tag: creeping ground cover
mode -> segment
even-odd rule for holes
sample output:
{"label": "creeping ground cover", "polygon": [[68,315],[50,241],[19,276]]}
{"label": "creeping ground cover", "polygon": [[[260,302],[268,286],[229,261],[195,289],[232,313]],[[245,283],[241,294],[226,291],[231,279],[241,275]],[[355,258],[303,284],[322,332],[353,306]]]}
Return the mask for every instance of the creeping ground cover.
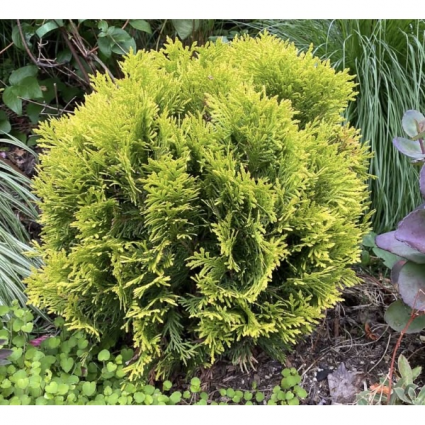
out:
{"label": "creeping ground cover", "polygon": [[160,51],[130,53],[122,64],[123,79],[112,81],[106,74],[93,77],[94,91],[74,113],[42,124],[38,132],[44,152],[34,186],[41,210],[42,242],[37,248],[44,265],[27,279],[29,302],[63,317],[69,330],[82,331],[101,341],[106,350],[129,343],[136,353],[124,368],[134,378],[151,375],[165,379],[175,370],[209,365],[222,355],[241,365],[252,363],[255,346],[283,361],[285,350],[299,337],[311,331],[325,309],[337,303],[342,288],[359,282],[349,265],[359,260],[360,243],[368,229],[367,146],[360,146],[358,131],[342,122],[341,114],[355,94],[351,76],[346,71],[337,73],[310,53],[299,54],[294,46],[266,34],[257,39],[247,37],[188,48],[171,41]]}

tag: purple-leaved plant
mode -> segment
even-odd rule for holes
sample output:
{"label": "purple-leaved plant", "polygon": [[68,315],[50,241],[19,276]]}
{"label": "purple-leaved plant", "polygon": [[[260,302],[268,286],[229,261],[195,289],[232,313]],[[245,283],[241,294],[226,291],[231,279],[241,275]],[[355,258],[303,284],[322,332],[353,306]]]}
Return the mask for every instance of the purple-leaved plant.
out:
{"label": "purple-leaved plant", "polygon": [[[393,329],[407,333],[419,332],[425,328],[425,165],[423,165],[419,177],[420,192],[424,202],[401,221],[396,230],[376,236],[376,246],[402,258],[392,266],[391,277],[392,283],[397,285],[401,298],[389,307],[385,315],[385,320]],[[402,121],[403,129],[410,138],[396,137],[393,141],[396,148],[415,162],[425,162],[425,118],[423,114],[414,110],[409,110],[404,115]]]}

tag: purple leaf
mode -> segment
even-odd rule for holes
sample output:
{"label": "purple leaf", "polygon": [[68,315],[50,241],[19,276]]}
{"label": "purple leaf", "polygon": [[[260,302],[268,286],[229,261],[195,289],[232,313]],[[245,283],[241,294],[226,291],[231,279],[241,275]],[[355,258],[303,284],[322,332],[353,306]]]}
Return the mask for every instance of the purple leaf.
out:
{"label": "purple leaf", "polygon": [[375,240],[377,246],[380,248],[411,261],[421,264],[425,264],[425,253],[420,252],[417,250],[410,247],[410,246],[396,238],[396,230],[391,232],[385,233],[377,236]]}
{"label": "purple leaf", "polygon": [[399,276],[400,272],[402,268],[406,263],[406,261],[405,260],[401,260],[396,263],[391,270],[391,281],[394,285],[398,284]]}
{"label": "purple leaf", "polygon": [[422,167],[420,173],[419,182],[420,186],[420,190],[422,198],[425,200],[425,165],[423,166]]}
{"label": "purple leaf", "polygon": [[407,262],[401,269],[398,276],[398,281],[399,291],[404,303],[413,308],[418,310],[425,311],[425,265],[421,265],[411,262]]}
{"label": "purple leaf", "polygon": [[415,137],[420,133],[424,131],[425,117],[419,112],[415,110],[407,110],[403,116],[402,121],[402,126],[405,132],[411,137]]}
{"label": "purple leaf", "polygon": [[398,227],[395,233],[395,238],[422,253],[425,253],[425,208],[421,208],[417,209],[409,214],[400,222]]}
{"label": "purple leaf", "polygon": [[0,349],[0,359],[5,359],[10,356],[13,352],[12,350],[8,349]]}
{"label": "purple leaf", "polygon": [[402,137],[398,137],[393,139],[393,143],[396,148],[402,153],[409,157],[417,160],[425,158],[425,154],[422,152],[420,144],[418,140],[410,140]]}

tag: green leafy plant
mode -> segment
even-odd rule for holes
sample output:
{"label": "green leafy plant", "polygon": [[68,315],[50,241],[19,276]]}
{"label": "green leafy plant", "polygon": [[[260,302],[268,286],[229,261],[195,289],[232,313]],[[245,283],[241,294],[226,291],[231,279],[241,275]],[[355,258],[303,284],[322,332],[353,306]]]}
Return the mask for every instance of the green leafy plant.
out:
{"label": "green leafy plant", "polygon": [[100,71],[107,74],[112,78],[121,76],[118,60],[131,50],[150,47],[158,49],[165,41],[167,36],[178,36],[183,40],[205,42],[212,36],[226,36],[230,39],[233,33],[227,29],[234,26],[231,21],[211,20],[145,20],[141,19],[113,20],[83,19],[77,20],[41,19],[37,20],[0,21],[0,35],[2,39],[2,64],[0,68],[0,91],[2,95],[3,104],[0,110],[0,130],[13,136],[30,145],[36,144],[36,138],[32,132],[39,122],[49,117],[70,113],[83,97],[84,93],[91,91],[90,74]]}
{"label": "green leafy plant", "polygon": [[122,64],[123,79],[113,81],[104,74],[93,78],[94,91],[74,115],[44,123],[39,131],[45,150],[34,186],[41,201],[42,244],[37,248],[45,265],[26,279],[30,301],[64,317],[70,329],[83,330],[100,339],[109,338],[116,342],[125,335],[141,353],[127,369],[134,379],[151,371],[166,379],[176,367],[192,368],[213,363],[218,356],[227,355],[236,363],[247,365],[253,361],[252,349],[258,345],[279,360],[298,336],[311,331],[324,310],[339,300],[342,287],[359,281],[348,265],[358,260],[360,243],[367,230],[367,148],[360,145],[357,130],[341,123],[341,113],[353,96],[353,86],[347,73],[339,73],[310,54],[299,55],[295,47],[265,34],[260,39],[243,38],[187,48],[178,41],[170,43],[161,51],[131,53]]}
{"label": "green leafy plant", "polygon": [[380,404],[385,404],[398,405],[402,404],[411,405],[425,405],[425,387],[420,388],[414,382],[419,376],[421,374],[422,368],[419,366],[412,369],[409,364],[408,360],[401,354],[398,359],[398,368],[400,376],[397,379],[393,387],[393,391],[389,398],[390,388],[388,385],[388,377],[382,378],[380,384],[373,388],[362,392],[357,397],[357,404],[361,405]]}
{"label": "green leafy plant", "polygon": [[[177,391],[170,392],[171,386],[166,386],[167,395],[152,386],[142,382],[131,384],[123,370],[125,363],[130,361],[134,354],[133,350],[124,348],[115,353],[97,347],[93,347],[83,332],[69,332],[63,326],[63,320],[58,318],[55,322],[56,327],[55,333],[37,338],[32,338],[33,326],[33,316],[29,310],[19,307],[16,302],[10,307],[0,305],[0,314],[3,318],[0,329],[0,404],[52,404],[56,405],[69,404],[123,405],[132,404],[178,404],[181,399],[181,393]],[[12,348],[1,348],[7,344]]]}
{"label": "green leafy plant", "polygon": [[[0,405],[7,405],[65,405],[164,405],[187,404],[203,405],[212,404],[265,404],[264,392],[256,392],[225,389],[226,396],[220,402],[213,400],[212,396],[201,390],[201,380],[196,377],[191,379],[187,390],[183,392],[174,390],[172,382],[167,380],[162,383],[162,389],[140,380],[131,383],[123,369],[126,363],[131,362],[136,354],[132,349],[124,348],[114,352],[100,346],[94,346],[82,331],[70,332],[63,326],[64,322],[61,318],[56,319],[53,333],[34,338],[33,316],[28,309],[23,309],[15,301],[11,307],[0,306],[0,393]],[[300,399],[306,397],[306,392],[298,385],[301,380],[295,369],[284,369],[282,373],[283,377],[281,385],[282,391],[274,391],[271,398],[279,404],[298,404]],[[232,394],[231,400],[226,394]],[[280,394],[284,389],[285,395]],[[3,348],[7,345],[12,348]]]}
{"label": "green leafy plant", "polygon": [[220,390],[222,401],[213,403],[211,404],[240,404],[251,405],[256,404],[279,405],[297,405],[307,396],[307,392],[299,385],[301,381],[301,377],[295,368],[286,368],[281,371],[282,377],[281,384],[274,387],[270,395],[266,396],[263,391],[256,390],[248,391],[235,390],[231,388],[223,389]]}
{"label": "green leafy plant", "polygon": [[338,70],[349,68],[351,73],[356,76],[358,95],[355,102],[351,103],[345,113],[347,120],[362,131],[362,141],[368,141],[374,155],[370,163],[370,174],[379,177],[368,180],[371,191],[371,208],[376,211],[372,219],[375,232],[380,233],[394,229],[402,218],[418,204],[420,196],[416,183],[417,171],[408,165],[407,159],[400,156],[388,143],[396,134],[400,134],[402,129],[399,118],[404,111],[410,107],[425,111],[425,75],[424,70],[425,56],[423,46],[425,42],[425,20],[379,19],[350,19],[314,20],[268,20],[248,23],[249,27],[261,30],[268,29],[271,33],[294,42],[303,52],[312,48],[315,55],[328,60]]}
{"label": "green leafy plant", "polygon": [[[27,298],[22,280],[29,275],[32,268],[41,266],[40,259],[36,257],[30,258],[26,254],[34,251],[30,243],[30,236],[23,222],[36,221],[38,214],[35,204],[37,199],[31,191],[30,180],[21,172],[11,166],[0,157],[0,305],[9,305],[14,300],[18,300],[23,307],[27,303]],[[34,152],[14,137],[9,138],[1,138],[0,143],[7,146],[14,145],[36,156]],[[35,308],[34,309],[38,316],[48,319],[45,313]]]}

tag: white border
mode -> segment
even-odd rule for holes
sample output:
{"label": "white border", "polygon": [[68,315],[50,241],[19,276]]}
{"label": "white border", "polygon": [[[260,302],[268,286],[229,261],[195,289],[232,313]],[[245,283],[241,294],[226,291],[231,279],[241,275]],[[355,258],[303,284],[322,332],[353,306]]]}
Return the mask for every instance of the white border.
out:
{"label": "white border", "polygon": [[379,0],[268,0],[202,0],[191,1],[185,0],[120,0],[116,1],[104,0],[22,0],[13,2],[2,0],[0,19],[84,18],[89,19],[101,18],[106,19],[168,19],[172,18],[177,19],[290,19],[321,19],[332,18],[345,19],[354,18],[358,19],[371,18],[399,19],[404,18],[419,18],[423,16],[425,7],[423,1],[415,0],[394,1],[390,0],[383,1]]}

